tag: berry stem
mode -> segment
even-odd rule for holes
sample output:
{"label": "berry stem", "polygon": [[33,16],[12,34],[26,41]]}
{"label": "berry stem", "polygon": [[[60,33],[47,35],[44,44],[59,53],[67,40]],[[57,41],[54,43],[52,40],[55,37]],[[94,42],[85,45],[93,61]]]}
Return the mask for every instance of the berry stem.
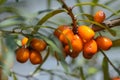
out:
{"label": "berry stem", "polygon": [[63,1],[65,0],[57,0],[59,1],[63,4],[63,8],[64,8],[68,11],[68,15],[71,17],[73,24],[72,23],[73,27],[73,31],[76,35],[77,31],[77,21],[72,11],[72,8],[67,6],[67,4]]}
{"label": "berry stem", "polygon": [[[79,6],[79,10],[81,13],[85,13],[82,6]],[[81,0],[76,0],[76,3],[81,3]],[[85,20],[85,16],[81,16],[83,20],[84,18]]]}
{"label": "berry stem", "polygon": [[120,70],[117,68],[115,66],[110,60],[104,52],[104,51],[100,49],[101,53],[102,53],[109,63],[120,76]]}

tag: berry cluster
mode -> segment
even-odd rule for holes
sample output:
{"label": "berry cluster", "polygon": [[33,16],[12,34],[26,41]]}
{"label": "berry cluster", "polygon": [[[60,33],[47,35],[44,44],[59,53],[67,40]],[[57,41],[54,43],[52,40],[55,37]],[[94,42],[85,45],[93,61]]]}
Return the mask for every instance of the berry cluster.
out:
{"label": "berry cluster", "polygon": [[29,58],[30,60],[30,62],[35,65],[37,64],[41,64],[43,62],[42,57],[40,53],[41,51],[45,50],[47,44],[46,43],[46,42],[40,39],[34,38],[31,40],[29,46],[26,47],[26,45],[28,42],[28,38],[24,37],[26,38],[24,38],[21,40],[22,46],[23,47],[18,48],[16,51],[16,60],[21,63],[25,63]]}
{"label": "berry cluster", "polygon": [[[78,56],[81,51],[83,51],[83,54],[84,58],[89,59],[91,59],[93,56],[94,55],[100,50],[98,49],[107,50],[112,46],[112,41],[108,38],[104,36],[99,36],[96,38],[94,38],[95,34],[95,32],[89,27],[85,25],[82,25],[77,28],[77,34],[74,34],[73,30],[69,27],[71,26],[64,25],[59,26],[54,32],[54,35],[60,40],[63,45],[65,54],[64,53],[65,57],[69,55],[70,57],[75,58]],[[102,23],[104,21],[105,17],[105,16],[104,12],[100,10],[101,11],[96,12],[96,14],[94,16],[94,21],[99,22],[97,23]],[[69,42],[70,43],[72,48],[70,48]]]}

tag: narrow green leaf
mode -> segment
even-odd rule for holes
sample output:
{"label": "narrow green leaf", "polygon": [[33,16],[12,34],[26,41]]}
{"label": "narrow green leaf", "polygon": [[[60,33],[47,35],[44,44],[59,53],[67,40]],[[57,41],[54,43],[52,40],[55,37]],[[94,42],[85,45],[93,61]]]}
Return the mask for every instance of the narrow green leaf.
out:
{"label": "narrow green leaf", "polygon": [[[94,6],[96,5],[92,5],[90,6],[90,10],[91,16],[94,12],[94,8],[96,8]],[[92,0],[92,3],[97,4],[99,0]]]}
{"label": "narrow green leaf", "polygon": [[112,36],[116,36],[116,31],[112,30],[112,29],[105,26],[94,21],[88,20],[79,20],[82,21],[87,22],[97,25],[102,28],[106,29]]}
{"label": "narrow green leaf", "polygon": [[[84,13],[83,7],[81,6],[80,5],[79,10],[81,13]],[[81,0],[76,0],[76,3],[81,3]],[[80,16],[84,19],[86,18],[84,16]]]}
{"label": "narrow green leaf", "polygon": [[8,27],[20,24],[23,24],[24,23],[24,19],[22,18],[10,18],[12,19],[7,19],[1,22],[0,23],[0,27]]}
{"label": "narrow green leaf", "polygon": [[74,5],[75,7],[80,6],[87,5],[94,6],[98,6],[108,10],[112,12],[113,13],[117,14],[114,10],[105,5],[97,3],[89,2],[80,2],[82,3],[78,3]]}
{"label": "narrow green leaf", "polygon": [[82,80],[86,80],[85,77],[83,70],[82,66],[81,68],[80,66],[80,75]]}
{"label": "narrow green leaf", "polygon": [[47,0],[47,8],[49,9],[51,6],[51,0]]}
{"label": "narrow green leaf", "polygon": [[114,40],[113,43],[113,47],[120,47],[120,39],[116,39],[118,40]]}
{"label": "narrow green leaf", "polygon": [[102,68],[103,72],[104,80],[110,80],[109,72],[109,68],[107,59],[104,57],[103,60],[102,64]]}
{"label": "narrow green leaf", "polygon": [[112,4],[117,1],[119,0],[111,0],[109,1],[108,1],[104,4],[107,5]]}
{"label": "narrow green leaf", "polygon": [[18,80],[14,72],[13,74],[13,78],[14,80]]}
{"label": "narrow green leaf", "polygon": [[111,34],[112,36],[116,36],[116,31],[112,29],[109,28],[108,30]]}
{"label": "narrow green leaf", "polygon": [[63,10],[55,10],[51,12],[50,12],[47,14],[39,21],[37,25],[41,25],[50,18],[57,14],[64,12],[66,11],[62,9]]}
{"label": "narrow green leaf", "polygon": [[68,72],[68,67],[66,66],[68,66],[66,62],[65,61],[63,53],[64,53],[63,50],[63,48],[61,42],[53,35],[51,35],[50,38],[55,44],[57,47],[61,52],[59,53],[60,52],[56,52],[59,57],[61,61],[60,61],[64,69]]}
{"label": "narrow green leaf", "polygon": [[93,16],[89,14],[82,14],[85,16],[90,20],[93,21]]}
{"label": "narrow green leaf", "polygon": [[114,16],[119,14],[120,12],[120,10],[117,10],[115,15],[115,13],[114,13],[110,15],[110,16],[106,18],[106,20]]}
{"label": "narrow green leaf", "polygon": [[[58,48],[59,49],[60,49],[62,53],[63,53],[63,47],[61,43],[58,39],[59,38],[56,38],[53,34],[49,36],[50,40],[52,40],[54,43]],[[62,57],[64,57],[63,54],[62,54],[60,54]],[[59,55],[59,54],[58,54],[58,55]]]}
{"label": "narrow green leaf", "polygon": [[47,9],[43,10],[38,11],[37,15],[38,13],[38,15],[43,13],[52,11],[54,9]]}
{"label": "narrow green leaf", "polygon": [[[83,7],[81,6],[80,5],[79,9],[81,13],[84,13]],[[81,3],[81,0],[76,0],[76,3]]]}
{"label": "narrow green leaf", "polygon": [[13,13],[17,15],[20,15],[18,9],[12,7],[8,7],[4,6],[6,7],[0,7],[0,13],[6,12]]}

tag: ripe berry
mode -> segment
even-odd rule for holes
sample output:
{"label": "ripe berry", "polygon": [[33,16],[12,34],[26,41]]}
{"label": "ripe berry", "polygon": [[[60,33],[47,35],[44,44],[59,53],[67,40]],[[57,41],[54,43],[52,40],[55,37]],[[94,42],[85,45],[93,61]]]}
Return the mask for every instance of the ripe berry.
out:
{"label": "ripe berry", "polygon": [[80,26],[78,28],[78,32],[79,38],[80,36],[83,41],[83,42],[87,43],[86,42],[90,40],[94,37],[95,33],[90,27],[84,25]]}
{"label": "ripe berry", "polygon": [[40,64],[42,63],[42,58],[41,54],[37,51],[35,50],[31,50],[30,53],[30,60],[33,65]]}
{"label": "ripe berry", "polygon": [[99,22],[97,23],[102,23],[105,19],[105,13],[101,10],[100,10],[96,12],[94,16],[94,21]]}
{"label": "ripe berry", "polygon": [[108,38],[104,36],[98,36],[96,39],[96,40],[98,47],[99,48],[105,50],[111,49],[110,48],[112,45],[112,41]]}
{"label": "ripe berry", "polygon": [[84,58],[88,59],[93,58],[91,57],[97,53],[97,44],[95,40],[90,40],[90,41],[84,44],[83,50],[83,54]]}
{"label": "ripe berry", "polygon": [[22,46],[25,46],[27,44],[28,40],[28,39],[29,38],[25,37],[21,40]]}
{"label": "ripe berry", "polygon": [[111,79],[113,80],[120,80],[120,77],[115,77],[113,78]]}
{"label": "ripe berry", "polygon": [[54,31],[54,35],[59,38],[59,37],[63,30],[67,29],[68,28],[70,27],[66,25],[62,25],[60,26]]}
{"label": "ripe berry", "polygon": [[20,48],[16,50],[16,60],[21,63],[25,63],[29,58],[29,50],[26,48]]}
{"label": "ripe berry", "polygon": [[65,51],[68,55],[69,53],[69,56],[73,57],[71,58],[76,58],[82,50],[83,49],[83,45],[82,41],[79,37],[78,35],[74,35],[73,39],[72,39],[71,44],[72,48],[70,52],[69,44],[68,46],[67,44],[65,47]]}
{"label": "ripe berry", "polygon": [[46,46],[47,46],[46,42],[41,39],[33,38],[30,43],[30,47],[38,51],[42,51],[45,50]]}
{"label": "ripe berry", "polygon": [[64,44],[68,44],[68,41],[70,41],[70,43],[73,38],[74,34],[70,28],[66,28],[68,29],[64,29],[61,34],[60,33],[59,40]]}

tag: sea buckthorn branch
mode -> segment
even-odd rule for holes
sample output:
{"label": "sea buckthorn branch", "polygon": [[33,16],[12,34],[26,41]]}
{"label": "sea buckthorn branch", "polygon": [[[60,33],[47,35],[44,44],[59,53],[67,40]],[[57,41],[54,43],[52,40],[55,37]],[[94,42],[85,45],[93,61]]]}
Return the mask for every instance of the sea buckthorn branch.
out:
{"label": "sea buckthorn branch", "polygon": [[59,1],[63,4],[63,8],[64,8],[68,11],[68,15],[71,17],[73,24],[72,22],[73,27],[73,31],[76,35],[77,31],[77,21],[72,11],[72,8],[67,6],[67,4],[63,1],[65,0],[57,0]]}
{"label": "sea buckthorn branch", "polygon": [[105,51],[101,50],[100,51],[104,56],[110,64],[119,75],[120,75],[120,70],[117,68],[116,67],[110,60],[104,52]]}
{"label": "sea buckthorn branch", "polygon": [[[120,26],[120,18],[116,18],[116,19],[109,20],[104,22],[103,24],[102,22],[102,25],[107,27],[110,28],[118,26]],[[104,30],[104,28],[102,28],[97,25],[93,24],[92,27],[93,30],[97,32],[98,31]]]}

